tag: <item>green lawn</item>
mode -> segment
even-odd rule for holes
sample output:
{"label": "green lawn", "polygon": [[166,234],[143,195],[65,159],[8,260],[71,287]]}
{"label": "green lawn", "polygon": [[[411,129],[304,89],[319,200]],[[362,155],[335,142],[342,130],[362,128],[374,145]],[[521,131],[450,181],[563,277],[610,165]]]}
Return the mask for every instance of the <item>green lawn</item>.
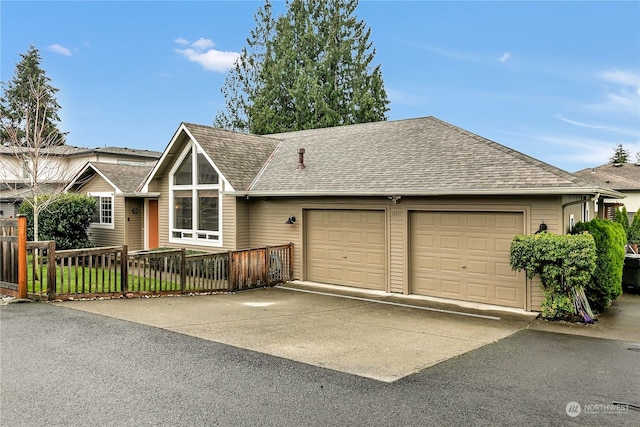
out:
{"label": "green lawn", "polygon": [[[64,267],[56,266],[56,294],[80,294],[103,293],[122,293],[120,270],[112,267],[108,269],[95,267],[90,268],[79,266]],[[166,280],[171,278],[169,274],[164,273],[161,280],[159,275],[155,277],[140,277],[136,275],[128,274],[128,280],[129,286],[127,291],[136,292],[180,291],[180,285],[179,280]],[[37,267],[37,275],[33,274],[33,263],[29,259],[27,274],[27,287],[29,293],[47,293],[47,280],[48,266],[44,264]]]}

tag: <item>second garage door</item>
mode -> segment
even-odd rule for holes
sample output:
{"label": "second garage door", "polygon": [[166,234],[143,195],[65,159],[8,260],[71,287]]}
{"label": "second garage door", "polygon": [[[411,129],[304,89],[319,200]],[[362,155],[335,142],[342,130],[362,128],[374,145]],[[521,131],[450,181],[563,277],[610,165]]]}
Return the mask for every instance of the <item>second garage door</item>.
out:
{"label": "second garage door", "polygon": [[324,283],[351,286],[379,290],[386,290],[385,211],[354,210],[307,210],[305,216],[305,254],[306,280]]}
{"label": "second garage door", "polygon": [[525,308],[525,278],[523,273],[514,272],[509,265],[509,250],[511,241],[516,234],[522,234],[524,229],[524,219],[522,213],[470,212],[430,212],[416,211],[411,213],[410,272],[410,280],[411,292],[415,294],[456,299],[514,307]]}

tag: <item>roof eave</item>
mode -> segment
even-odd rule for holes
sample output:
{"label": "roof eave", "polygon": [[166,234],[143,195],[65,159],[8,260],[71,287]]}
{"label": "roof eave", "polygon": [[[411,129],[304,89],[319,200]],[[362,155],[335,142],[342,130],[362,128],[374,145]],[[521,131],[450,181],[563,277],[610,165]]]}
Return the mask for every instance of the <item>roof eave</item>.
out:
{"label": "roof eave", "polygon": [[628,196],[613,190],[597,187],[556,187],[552,188],[501,189],[433,189],[411,190],[396,189],[365,191],[318,191],[314,190],[310,191],[256,191],[224,192],[242,197],[316,197],[339,196],[366,196],[375,197],[382,196],[386,197],[391,196],[482,196],[499,195],[510,196],[543,195],[582,195],[589,194],[618,199],[626,198]]}

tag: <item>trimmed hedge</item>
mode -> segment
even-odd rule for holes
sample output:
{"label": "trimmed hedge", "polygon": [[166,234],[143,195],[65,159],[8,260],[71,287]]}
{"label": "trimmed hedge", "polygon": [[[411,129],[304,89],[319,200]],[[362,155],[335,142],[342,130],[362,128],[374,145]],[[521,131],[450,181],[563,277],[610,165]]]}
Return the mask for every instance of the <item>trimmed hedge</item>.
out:
{"label": "trimmed hedge", "polygon": [[[56,242],[56,248],[59,250],[83,248],[92,246],[87,233],[90,222],[97,208],[95,199],[90,197],[75,193],[69,193],[61,195],[39,213],[39,241],[52,240]],[[33,240],[34,236],[33,223],[34,219],[32,206],[24,201],[19,208],[19,213],[27,216],[27,240]],[[46,200],[50,195],[38,196]]]}
{"label": "trimmed hedge", "polygon": [[538,274],[541,278],[544,298],[541,304],[542,316],[548,319],[562,319],[573,320],[578,313],[575,304],[575,295],[580,293],[587,286],[596,267],[596,247],[593,237],[587,233],[576,235],[558,235],[546,233],[515,236],[510,246],[510,265],[516,271],[525,270],[529,279]]}
{"label": "trimmed hedge", "polygon": [[594,274],[585,291],[590,305],[596,310],[602,311],[609,307],[612,301],[618,298],[622,293],[622,277],[627,239],[623,226],[619,223],[607,220],[595,219],[588,222],[578,222],[575,227],[575,232],[589,232],[593,237],[596,245],[597,263]]}

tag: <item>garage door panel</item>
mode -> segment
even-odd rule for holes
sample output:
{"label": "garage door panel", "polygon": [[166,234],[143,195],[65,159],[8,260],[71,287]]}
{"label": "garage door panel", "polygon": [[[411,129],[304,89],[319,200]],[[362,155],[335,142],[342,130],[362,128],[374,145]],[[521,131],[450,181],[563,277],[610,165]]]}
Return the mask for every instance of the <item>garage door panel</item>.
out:
{"label": "garage door panel", "polygon": [[486,275],[490,272],[489,263],[490,262],[477,260],[478,261],[469,260],[466,265],[467,265],[467,269],[469,274],[477,274]]}
{"label": "garage door panel", "polygon": [[453,236],[445,235],[441,237],[441,248],[444,250],[453,250],[457,251],[461,249],[462,248],[462,244],[461,242],[462,240],[460,236]]}
{"label": "garage door panel", "polygon": [[441,217],[440,220],[440,225],[443,227],[454,227],[456,228],[460,226],[461,222],[461,215],[457,214],[452,214],[454,215],[449,215]]}
{"label": "garage door panel", "polygon": [[410,256],[410,288],[412,293],[488,303],[524,308],[524,291],[525,283],[524,273],[513,271],[509,264],[509,251],[513,236],[524,233],[524,215],[520,213],[482,212],[443,212],[415,211],[410,213],[410,240],[409,244]]}
{"label": "garage door panel", "polygon": [[466,247],[468,251],[477,251],[486,252],[489,248],[489,238],[483,237],[467,236]]}
{"label": "garage door panel", "polygon": [[495,275],[499,278],[514,279],[518,277],[518,272],[514,271],[511,267],[509,263],[501,262],[495,262]]}
{"label": "garage door panel", "polygon": [[[305,257],[306,268],[304,277],[308,280],[327,283],[384,290],[386,285],[386,217],[384,211],[346,210],[310,210],[305,212],[305,254],[311,254]],[[324,257],[318,252],[318,248],[325,248]],[[319,267],[326,264],[326,268]]]}
{"label": "garage door panel", "polygon": [[441,285],[441,290],[443,294],[447,295],[458,295],[461,293],[463,285],[460,281],[446,280],[442,280]]}
{"label": "garage door panel", "polygon": [[517,302],[520,298],[518,290],[511,287],[495,286],[495,297],[497,301],[500,301],[506,304],[512,304]]}
{"label": "garage door panel", "polygon": [[469,295],[479,299],[487,300],[489,297],[489,287],[487,284],[470,282],[468,285],[468,291]]}
{"label": "garage door panel", "polygon": [[450,272],[454,272],[456,273],[460,271],[460,259],[454,258],[443,258],[445,257],[441,258],[440,268],[442,272],[446,273]]}
{"label": "garage door panel", "polygon": [[512,238],[511,239],[503,238],[497,238],[493,241],[495,241],[496,253],[509,255]]}

